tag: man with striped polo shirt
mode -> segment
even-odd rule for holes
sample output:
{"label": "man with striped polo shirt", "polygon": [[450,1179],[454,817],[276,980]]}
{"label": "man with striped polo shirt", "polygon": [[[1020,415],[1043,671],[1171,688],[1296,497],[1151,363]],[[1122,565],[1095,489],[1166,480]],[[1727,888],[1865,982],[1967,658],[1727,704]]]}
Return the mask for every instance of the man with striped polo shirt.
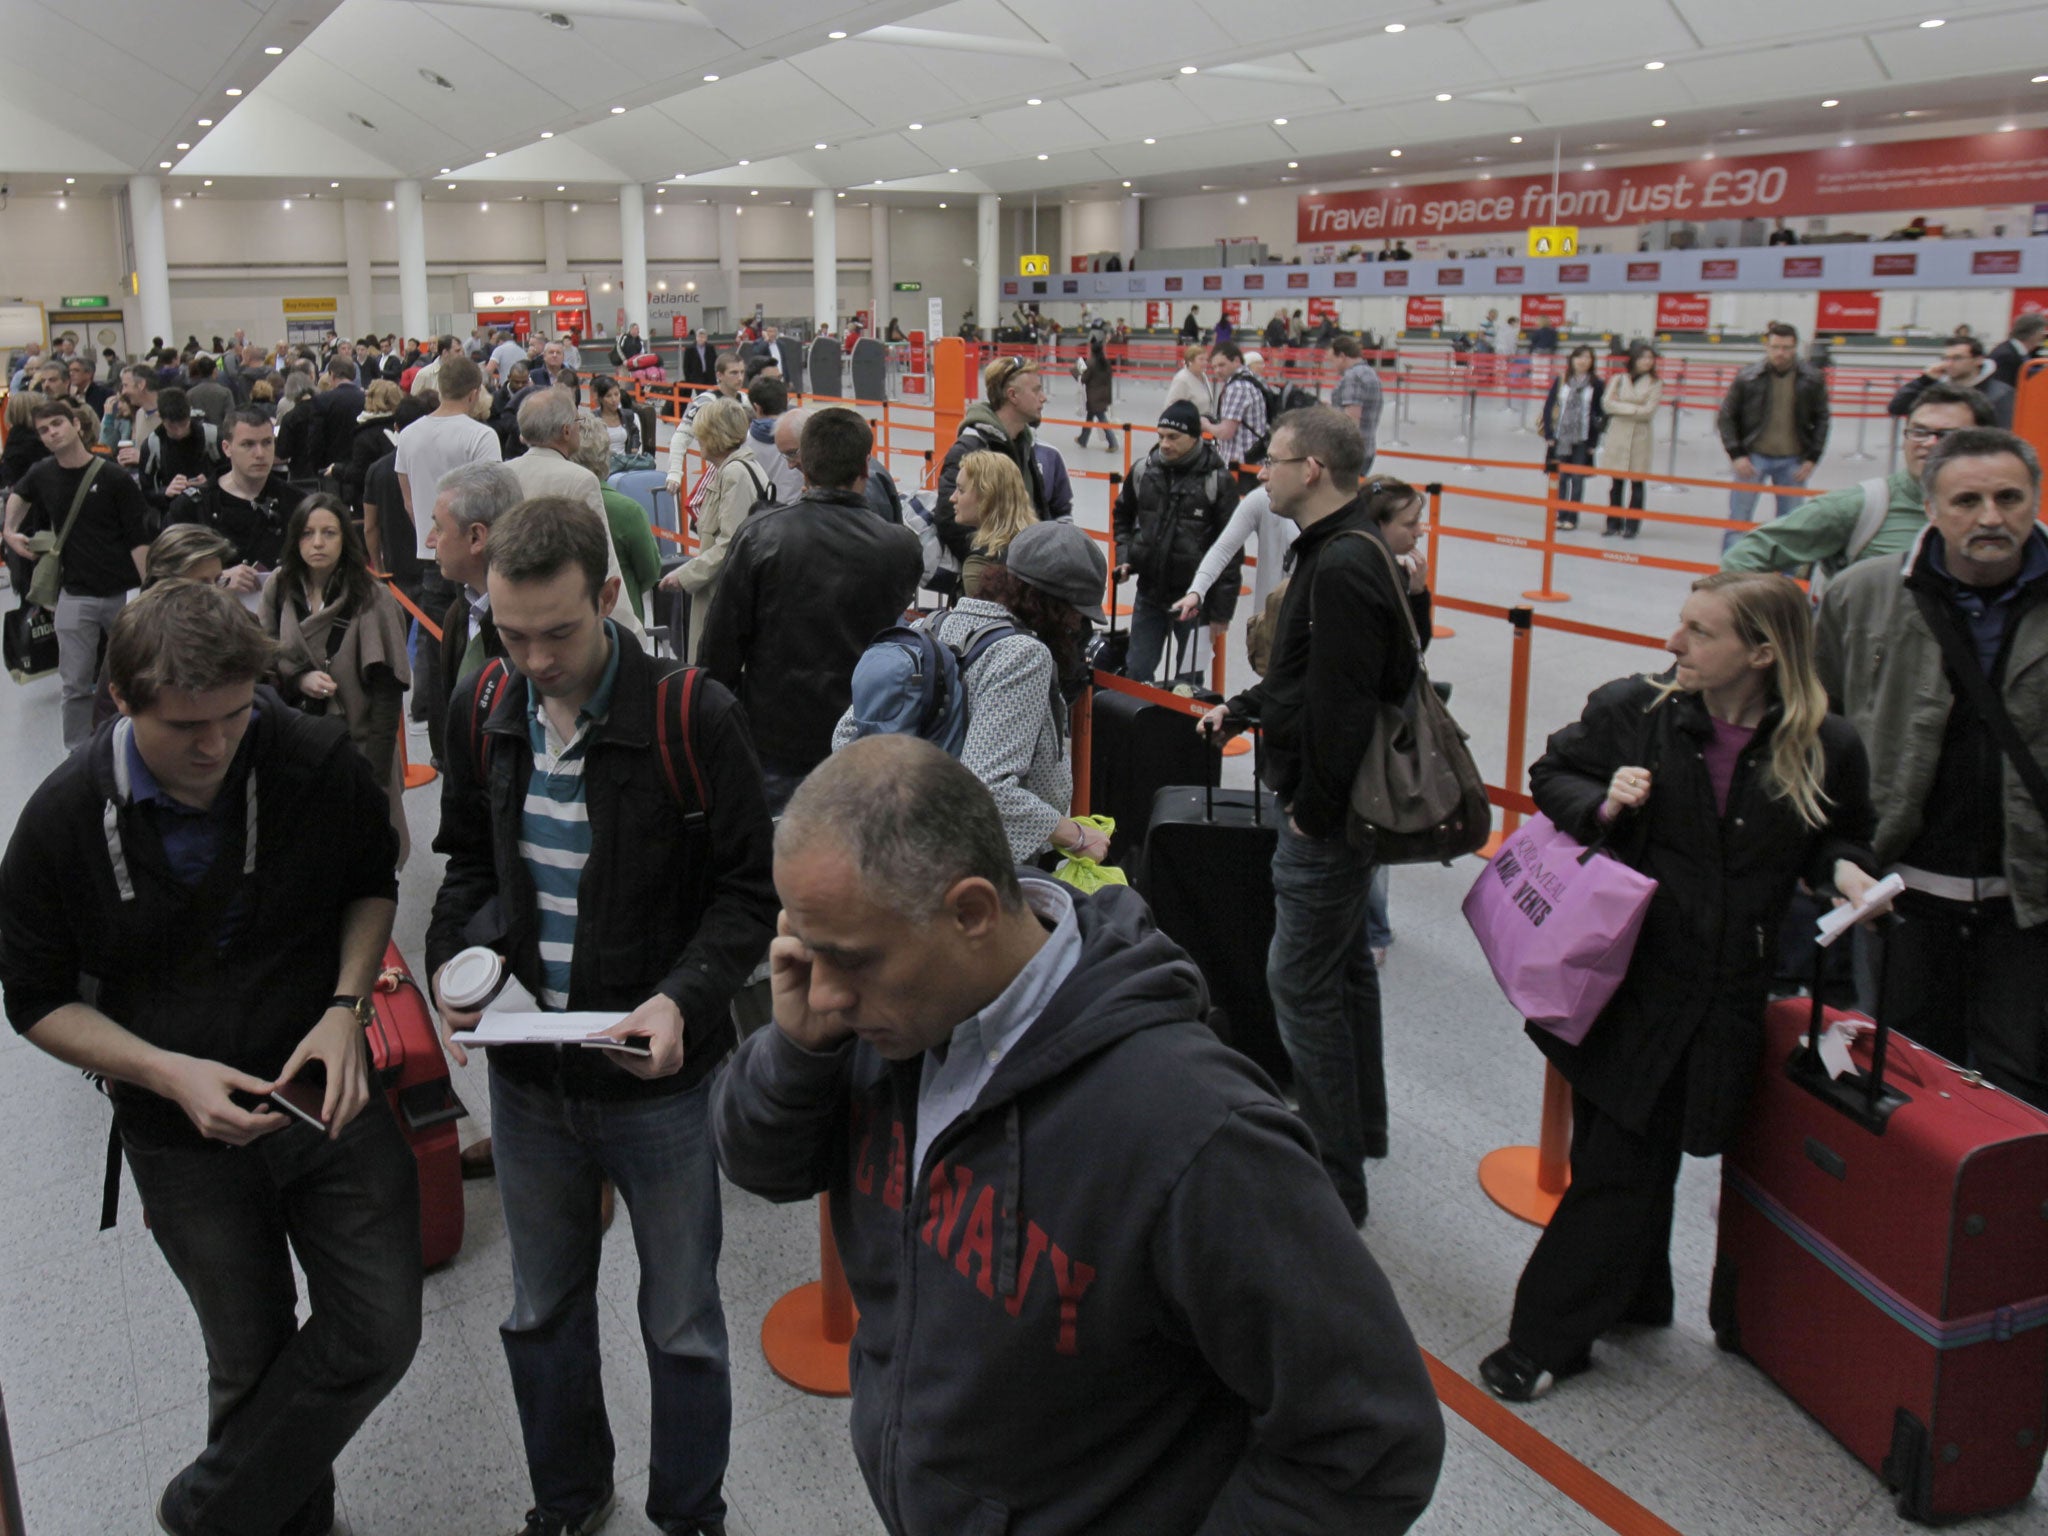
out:
{"label": "man with striped polo shirt", "polygon": [[[516,1280],[511,1314],[501,1327],[535,1496],[520,1536],[595,1532],[614,1508],[613,1442],[605,1410],[598,1343],[599,1181],[609,1177],[628,1206],[640,1269],[639,1314],[652,1392],[647,1518],[663,1533],[722,1533],[731,1408],[726,1333],[715,1274],[722,1235],[718,1185],[706,1120],[710,1074],[734,1044],[730,998],[765,952],[773,930],[772,833],[753,747],[733,696],[706,676],[654,660],[608,617],[620,578],[607,575],[608,530],[581,501],[541,496],[498,514],[484,549],[490,610],[506,654],[458,691],[448,725],[441,827],[434,846],[448,858],[426,945],[438,1005],[441,968],[465,945],[489,945],[544,1009],[597,1013],[616,1021],[604,1033],[645,1053],[586,1046],[497,1047],[490,1074],[494,1155]],[[473,1027],[476,1013],[440,1006],[449,1033]]]}

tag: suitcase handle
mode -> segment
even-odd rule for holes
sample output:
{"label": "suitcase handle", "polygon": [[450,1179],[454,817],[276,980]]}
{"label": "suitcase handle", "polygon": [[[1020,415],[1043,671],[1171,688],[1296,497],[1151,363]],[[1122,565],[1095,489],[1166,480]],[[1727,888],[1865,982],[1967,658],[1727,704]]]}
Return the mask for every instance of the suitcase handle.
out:
{"label": "suitcase handle", "polygon": [[[1799,1086],[1874,1135],[1883,1135],[1891,1114],[1913,1101],[1908,1095],[1885,1084],[1885,1070],[1890,1037],[1883,1001],[1892,948],[1887,944],[1880,975],[1870,1070],[1831,1079],[1820,1057],[1819,1044],[1824,1025],[1824,1003],[1821,993],[1826,951],[1816,941],[1807,1041],[1786,1064],[1787,1075]],[[1888,913],[1873,920],[1880,932],[1894,920]]]}
{"label": "suitcase handle", "polygon": [[[1253,796],[1254,825],[1263,827],[1263,733],[1255,726],[1249,730],[1253,743],[1254,767]],[[1205,821],[1213,823],[1215,819],[1213,796],[1220,782],[1223,740],[1216,741],[1215,772],[1205,776]]]}

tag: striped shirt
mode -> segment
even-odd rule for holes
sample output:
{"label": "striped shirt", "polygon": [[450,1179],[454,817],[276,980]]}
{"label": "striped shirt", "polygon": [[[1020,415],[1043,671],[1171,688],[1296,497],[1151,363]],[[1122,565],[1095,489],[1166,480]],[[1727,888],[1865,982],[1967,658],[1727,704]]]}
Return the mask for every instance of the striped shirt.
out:
{"label": "striped shirt", "polygon": [[535,886],[542,979],[539,999],[544,1008],[560,1010],[568,1007],[581,875],[592,851],[583,769],[592,735],[606,718],[619,664],[619,631],[607,620],[608,660],[595,692],[578,714],[573,738],[564,742],[534,689],[528,735],[534,761],[521,813],[519,851]]}

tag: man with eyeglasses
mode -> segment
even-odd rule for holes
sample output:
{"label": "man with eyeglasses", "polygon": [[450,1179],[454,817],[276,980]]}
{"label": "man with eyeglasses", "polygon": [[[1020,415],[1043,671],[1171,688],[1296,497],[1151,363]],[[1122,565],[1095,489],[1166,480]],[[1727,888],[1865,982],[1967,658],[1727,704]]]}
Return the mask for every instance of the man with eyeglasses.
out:
{"label": "man with eyeglasses", "polygon": [[1929,382],[1920,391],[1903,434],[1904,469],[1808,500],[1798,511],[1745,534],[1723,554],[1722,569],[1791,572],[1812,566],[1816,601],[1828,581],[1857,561],[1899,555],[1909,548],[1927,525],[1921,477],[1929,456],[1940,442],[1961,429],[1994,425],[1994,408],[1981,393],[1944,382]]}
{"label": "man with eyeglasses", "polygon": [[2048,537],[2038,525],[2042,470],[2033,446],[2005,430],[1975,427],[1949,433],[1925,462],[1926,527],[1903,561],[1866,561],[1848,571],[1825,597],[1815,634],[1816,668],[1834,706],[1853,723],[1870,749],[1871,794],[1880,818],[1873,845],[1880,863],[1907,886],[1894,905],[1900,921],[1883,935],[1883,1005],[1894,1029],[1982,1073],[1993,1086],[2048,1109],[2048,791],[2048,554]]}
{"label": "man with eyeglasses", "polygon": [[1990,402],[1997,427],[2010,429],[2015,401],[2014,389],[1997,378],[1995,365],[1986,357],[1983,342],[1972,335],[1958,334],[1945,341],[1941,360],[1900,387],[1887,407],[1892,416],[1908,417],[1925,391],[1937,383],[1947,383],[1959,389],[1974,390]]}

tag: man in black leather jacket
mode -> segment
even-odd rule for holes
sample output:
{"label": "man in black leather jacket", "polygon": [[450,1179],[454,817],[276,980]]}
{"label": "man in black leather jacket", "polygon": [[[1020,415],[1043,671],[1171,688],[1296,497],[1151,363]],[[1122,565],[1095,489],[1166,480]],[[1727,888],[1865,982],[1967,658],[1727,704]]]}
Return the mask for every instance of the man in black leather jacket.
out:
{"label": "man in black leather jacket", "polygon": [[[1191,588],[1204,554],[1222,533],[1238,505],[1237,487],[1214,447],[1202,439],[1200,418],[1190,402],[1170,404],[1158,422],[1159,443],[1124,483],[1112,509],[1119,578],[1135,574],[1138,588],[1125,675],[1137,681],[1151,682],[1170,632],[1175,652],[1170,668],[1180,666],[1179,651],[1193,633],[1197,620],[1176,621],[1170,609]],[[1209,623],[1227,626],[1235,610],[1241,557],[1212,585],[1205,609]]]}
{"label": "man in black leather jacket", "polygon": [[924,565],[917,535],[874,516],[864,500],[874,435],[856,411],[833,408],[816,412],[804,426],[798,453],[810,489],[795,503],[756,510],[732,541],[700,644],[698,664],[739,698],[752,725],[771,812],[778,814],[799,781],[829,753],[833,727],[850,702],[852,669],[874,635],[896,621],[914,596]]}

